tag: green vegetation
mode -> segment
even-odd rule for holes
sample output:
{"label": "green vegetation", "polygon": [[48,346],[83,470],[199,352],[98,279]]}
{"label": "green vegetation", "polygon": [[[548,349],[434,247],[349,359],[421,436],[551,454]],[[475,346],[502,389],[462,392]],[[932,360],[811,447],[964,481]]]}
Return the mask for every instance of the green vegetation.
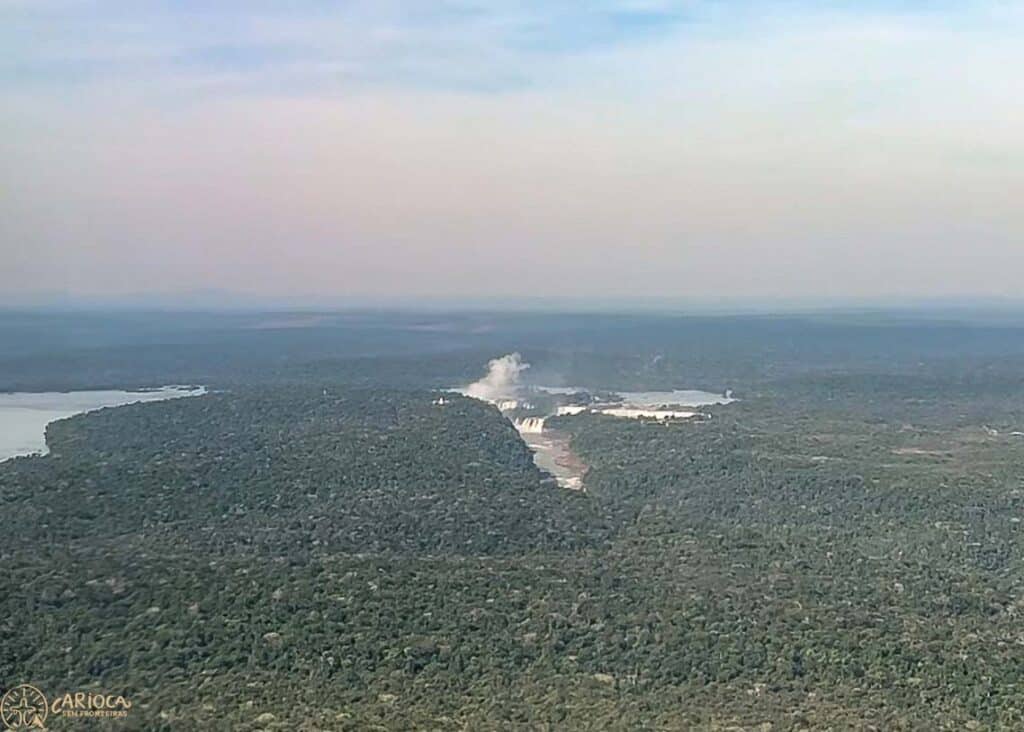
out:
{"label": "green vegetation", "polygon": [[[572,434],[574,450],[590,465],[584,494],[556,489],[540,474],[513,428],[493,408],[459,397],[437,406],[435,393],[316,380],[321,363],[295,364],[288,379],[180,400],[111,409],[54,423],[48,436],[53,455],[0,463],[2,599],[0,603],[0,679],[53,691],[82,688],[125,694],[136,703],[122,728],[146,730],[235,729],[672,729],[1021,729],[1020,689],[1024,679],[1024,478],[1024,396],[1012,355],[1001,359],[838,369],[767,376],[772,364],[753,364],[742,402],[713,409],[711,420],[661,425],[591,415],[557,418],[552,424]],[[598,385],[631,362],[652,362],[640,356],[592,357],[590,382]],[[380,359],[380,381],[413,380],[416,360]],[[370,357],[353,360],[347,372],[372,382]],[[637,368],[631,385],[657,387],[662,376]],[[664,358],[658,373],[683,371],[685,362]],[[456,363],[464,354],[422,363]]]}

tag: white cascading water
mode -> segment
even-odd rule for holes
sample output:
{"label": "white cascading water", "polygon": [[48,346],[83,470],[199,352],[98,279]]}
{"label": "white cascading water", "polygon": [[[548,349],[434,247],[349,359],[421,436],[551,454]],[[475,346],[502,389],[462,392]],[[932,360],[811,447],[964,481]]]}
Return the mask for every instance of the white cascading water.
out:
{"label": "white cascading water", "polygon": [[546,417],[526,417],[515,419],[513,423],[518,431],[525,434],[539,434],[543,432]]}

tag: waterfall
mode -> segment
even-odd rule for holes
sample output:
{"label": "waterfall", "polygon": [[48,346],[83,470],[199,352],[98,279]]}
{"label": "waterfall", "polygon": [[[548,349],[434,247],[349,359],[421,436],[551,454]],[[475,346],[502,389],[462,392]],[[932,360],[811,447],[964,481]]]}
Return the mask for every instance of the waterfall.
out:
{"label": "waterfall", "polygon": [[546,417],[527,417],[523,418],[517,418],[513,422],[517,430],[525,434],[539,434],[543,432]]}

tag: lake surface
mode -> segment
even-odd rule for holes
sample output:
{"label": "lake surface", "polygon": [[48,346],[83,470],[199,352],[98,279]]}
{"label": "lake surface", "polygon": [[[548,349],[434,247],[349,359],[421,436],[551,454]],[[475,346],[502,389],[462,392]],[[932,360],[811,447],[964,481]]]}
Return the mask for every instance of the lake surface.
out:
{"label": "lake surface", "polygon": [[141,391],[128,391],[106,390],[66,392],[44,392],[38,393],[20,392],[0,394],[0,461],[16,456],[46,453],[45,429],[50,422],[106,407],[113,407],[132,403],[158,401],[189,396],[197,396],[207,392],[203,387],[166,386],[161,388]]}

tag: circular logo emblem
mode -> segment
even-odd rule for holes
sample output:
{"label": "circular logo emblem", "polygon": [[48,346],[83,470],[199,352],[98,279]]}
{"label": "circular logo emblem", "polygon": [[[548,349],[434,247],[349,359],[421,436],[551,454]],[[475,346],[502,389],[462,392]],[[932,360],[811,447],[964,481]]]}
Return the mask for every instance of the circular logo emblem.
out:
{"label": "circular logo emblem", "polygon": [[9,690],[0,701],[0,719],[8,730],[36,730],[45,729],[44,725],[48,712],[48,704],[44,695],[36,688],[27,684],[23,684]]}

